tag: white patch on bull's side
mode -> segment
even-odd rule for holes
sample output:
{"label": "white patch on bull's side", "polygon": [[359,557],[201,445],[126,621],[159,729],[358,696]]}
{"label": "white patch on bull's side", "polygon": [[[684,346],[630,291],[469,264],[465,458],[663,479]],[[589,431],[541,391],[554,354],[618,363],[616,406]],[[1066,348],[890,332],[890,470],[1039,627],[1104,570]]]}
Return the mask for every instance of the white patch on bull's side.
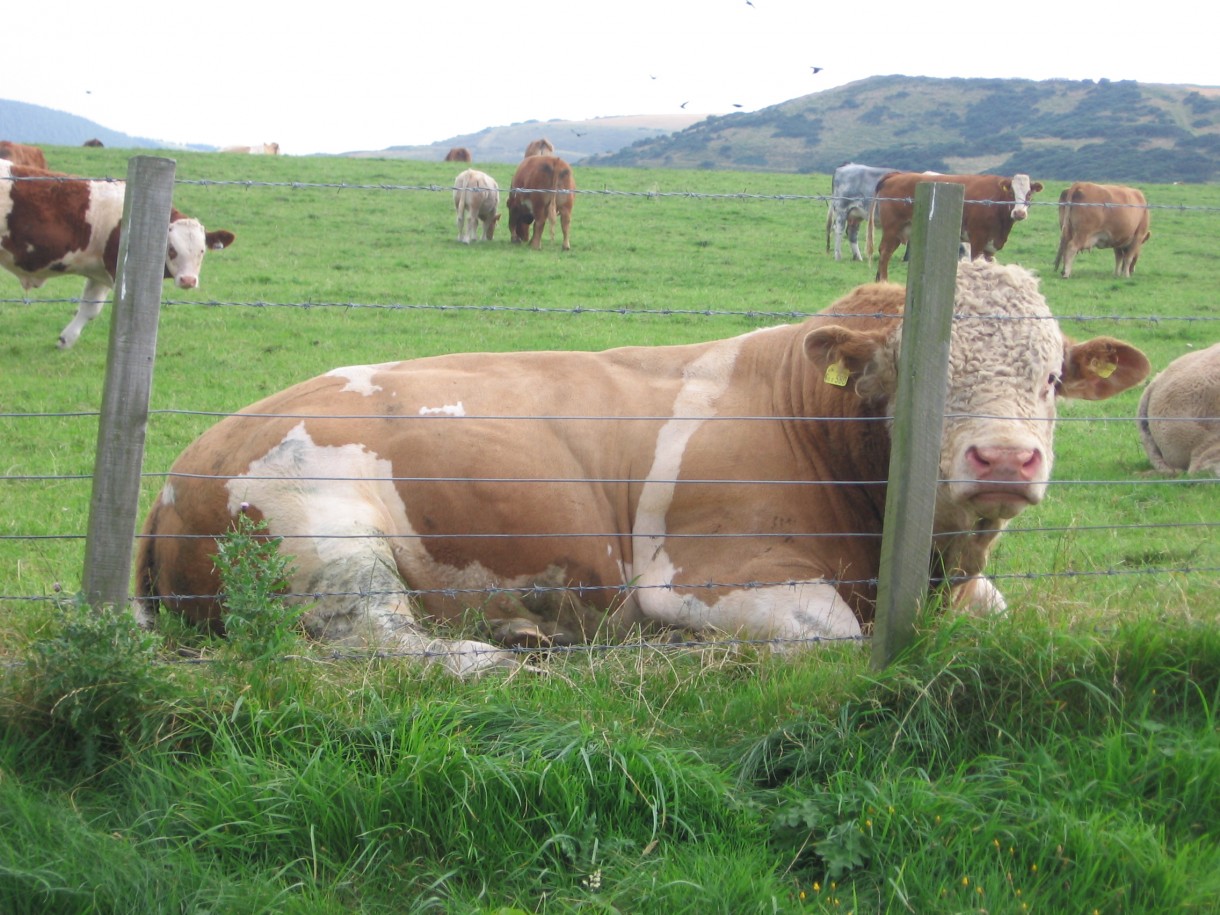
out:
{"label": "white patch on bull's side", "polygon": [[158,498],[160,504],[164,506],[171,506],[175,503],[176,497],[175,491],[172,482],[167,482],[163,487]]}
{"label": "white patch on bull's side", "polygon": [[339,392],[353,392],[368,396],[383,390],[381,386],[373,383],[373,377],[392,363],[369,365],[356,365],[337,368],[324,374],[329,377],[337,377],[345,379],[347,383]]}
{"label": "white patch on bull's side", "polygon": [[[312,635],[339,643],[387,645],[410,651],[427,652],[457,674],[516,663],[512,655],[485,643],[440,641],[425,632],[414,617],[399,568],[418,570],[423,581],[456,588],[523,587],[533,582],[531,575],[505,582],[477,563],[458,570],[434,562],[409,522],[405,506],[394,484],[392,463],[358,443],[330,446],[316,444],[301,421],[274,448],[250,464],[246,473],[227,482],[229,512],[235,515],[245,502],[259,510],[266,519],[270,535],[284,537],[283,551],[293,557],[290,590],[311,596],[304,621]],[[550,573],[556,584],[566,580],[561,569]]]}
{"label": "white patch on bull's side", "polygon": [[439,415],[462,416],[466,415],[462,401],[459,401],[455,404],[436,407],[421,407],[418,414],[422,416],[431,415]]}
{"label": "white patch on bull's side", "polygon": [[[687,444],[707,418],[715,414],[717,400],[726,389],[741,345],[741,338],[733,338],[711,347],[698,359],[685,367],[683,384],[674,402],[672,416],[660,429],[655,446],[653,461],[641,490],[633,532],[633,551],[637,576],[635,583],[646,589],[669,586],[677,572],[665,549],[666,519]],[[671,603],[682,600],[668,590],[644,591],[639,598],[651,617],[664,618],[664,614],[654,614],[653,605],[658,600]]]}

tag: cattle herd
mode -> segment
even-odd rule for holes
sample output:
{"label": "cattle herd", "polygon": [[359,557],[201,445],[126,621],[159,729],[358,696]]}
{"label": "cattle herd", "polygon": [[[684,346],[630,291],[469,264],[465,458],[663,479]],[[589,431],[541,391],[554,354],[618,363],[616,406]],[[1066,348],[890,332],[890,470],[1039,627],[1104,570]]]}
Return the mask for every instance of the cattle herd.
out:
{"label": "cattle herd", "polygon": [[[292,547],[291,593],[313,596],[303,619],[311,634],[341,643],[417,649],[459,674],[519,663],[505,647],[562,645],[646,628],[732,634],[782,643],[861,636],[871,626],[886,486],[886,476],[905,290],[895,283],[863,284],[806,321],[697,345],[630,347],[596,353],[550,352],[448,355],[387,364],[345,366],[272,395],[211,427],[180,455],[144,523],[136,572],[142,610],[151,620],[159,604],[222,630],[215,542],[245,513]],[[910,239],[914,190],[921,181],[955,181],[966,188],[954,313],[1021,320],[953,322],[932,566],[953,582],[951,604],[971,610],[1003,610],[1005,599],[984,574],[989,552],[1009,521],[1044,497],[1053,465],[1052,431],[1058,398],[1106,399],[1144,382],[1152,368],[1138,348],[1107,336],[1074,343],[1058,329],[1032,272],[994,259],[1042,186],[1027,176],[936,175],[849,164],[835,171],[827,221],[827,249],[839,260],[844,233],[859,261],[858,230],[867,221],[869,259],[879,230],[879,282],[897,248]],[[51,172],[40,149],[7,142],[0,145],[0,263],[30,289],[61,273],[86,278],[78,311],[58,342],[71,347],[114,286],[124,186]],[[1144,390],[1137,417],[1140,439],[1157,470],[1220,474],[1220,348],[1219,344],[1171,362]],[[1149,231],[1146,201],[1137,189],[1076,182],[1059,197],[1060,243],[1055,265],[1068,278],[1078,251],[1113,247],[1117,276],[1130,277]],[[530,145],[512,180],[506,204],[511,240],[540,248],[544,226],[559,223],[567,251],[575,187],[572,168],[543,139]],[[466,167],[452,189],[459,242],[492,241],[499,218],[500,188],[485,172]],[[164,275],[183,287],[195,287],[205,250],[233,244],[233,232],[211,230],[174,209],[171,215]],[[487,641],[441,639],[427,632],[425,621],[459,621],[469,605],[468,591],[477,591]],[[470,163],[469,151],[458,147],[445,160]],[[797,490],[791,482],[837,483]],[[551,495],[539,497],[540,475]]]}

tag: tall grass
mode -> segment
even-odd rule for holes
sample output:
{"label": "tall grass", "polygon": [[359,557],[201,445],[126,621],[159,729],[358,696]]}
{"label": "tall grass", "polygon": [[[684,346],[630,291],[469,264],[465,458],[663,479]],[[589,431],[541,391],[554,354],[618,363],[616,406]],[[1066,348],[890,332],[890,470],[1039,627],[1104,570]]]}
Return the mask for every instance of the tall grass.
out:
{"label": "tall grass", "polygon": [[[545,672],[464,682],[393,659],[330,661],[278,624],[238,650],[163,620],[154,637],[55,599],[79,588],[84,527],[92,471],[94,417],[0,417],[4,473],[57,478],[0,482],[0,584],[0,669],[0,911],[7,912],[1002,912],[1212,912],[1220,895],[1220,851],[1212,826],[1220,812],[1220,665],[1215,536],[1194,524],[1217,521],[1214,485],[1152,484],[1132,424],[1137,390],[1101,404],[1068,404],[1056,444],[1059,485],[1002,540],[993,565],[1013,609],[1005,620],[926,619],[912,652],[879,675],[856,645],[785,657],[724,645],[688,652],[645,647],[546,658]],[[575,205],[572,253],[493,244],[458,246],[447,187],[457,170],[439,163],[182,154],[177,177],[251,183],[178,186],[177,206],[239,236],[232,249],[208,254],[199,291],[166,290],[153,399],[155,410],[226,411],[332,367],[459,350],[583,348],[710,339],[778,320],[754,312],[814,311],[872,275],[867,265],[831,261],[824,253],[825,204],[806,200],[650,196],[646,193],[826,194],[829,177],[577,168],[579,187],[641,192],[641,196],[581,196]],[[1073,337],[1110,333],[1141,345],[1156,365],[1215,338],[1215,212],[1160,210],[1134,280],[1113,280],[1108,251],[1081,258],[1071,281],[1048,276],[1055,249],[1054,209],[1043,207],[1015,231],[999,259],[1042,268],[1047,299],[1065,323]],[[2,413],[93,412],[99,403],[108,314],[66,354],[52,350],[80,284],[59,279],[22,302],[0,302],[10,332],[0,347]],[[145,469],[156,474],[215,417],[173,412],[154,415]],[[53,165],[79,174],[125,174],[125,152],[50,148]],[[1215,187],[1145,187],[1152,203],[1218,207]],[[0,278],[0,297],[20,298],[16,281]]]}

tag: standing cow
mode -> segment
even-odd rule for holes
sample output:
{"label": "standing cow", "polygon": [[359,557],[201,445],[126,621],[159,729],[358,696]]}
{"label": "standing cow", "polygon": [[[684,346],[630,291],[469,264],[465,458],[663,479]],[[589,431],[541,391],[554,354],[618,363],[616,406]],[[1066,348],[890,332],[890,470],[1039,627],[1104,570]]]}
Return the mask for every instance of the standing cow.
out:
{"label": "standing cow", "polygon": [[1054,264],[1055,271],[1062,267],[1062,276],[1070,278],[1072,263],[1077,253],[1097,247],[1114,249],[1115,260],[1114,276],[1129,277],[1133,274],[1142,246],[1150,237],[1149,227],[1150,215],[1143,193],[1139,189],[1123,186],[1076,182],[1062,192],[1059,199],[1060,241]]}
{"label": "standing cow", "polygon": [[[512,660],[488,644],[437,640],[420,620],[460,620],[475,605],[497,643],[542,644],[624,636],[639,626],[782,640],[861,637],[873,618],[887,475],[905,292],[899,284],[861,286],[810,320],[705,343],[578,352],[452,354],[403,362],[340,368],[271,396],[214,425],[179,456],[143,527],[137,575],[146,613],[162,604],[196,622],[221,625],[215,545],[242,512],[265,524],[293,559],[289,591],[309,604],[303,623],[317,638],[426,651],[460,673]],[[1109,398],[1144,379],[1149,363],[1137,349],[1108,337],[1076,344],[1064,337],[1028,271],[983,261],[959,264],[953,327],[931,567],[951,578],[953,605],[982,610],[1003,608],[1003,598],[983,573],[990,549],[1009,520],[1043,499],[1051,473],[1056,398]]]}
{"label": "standing cow", "polygon": [[541,249],[542,233],[548,219],[560,221],[563,239],[562,250],[570,250],[570,224],[575,188],[574,176],[568,163],[558,157],[537,155],[525,158],[518,167],[513,177],[507,204],[511,239],[515,243],[528,241],[535,250]]}
{"label": "standing cow", "polygon": [[[0,159],[0,212],[8,217],[0,226],[0,265],[17,276],[25,290],[40,287],[48,277],[63,275],[84,276],[86,282],[75,316],[59,336],[60,349],[72,347],[86,324],[100,313],[115,281],[126,182],[83,179],[29,167],[12,165]],[[206,231],[199,221],[171,208],[165,260],[165,278],[172,279],[179,288],[196,288],[198,281],[205,250],[225,248],[234,241],[234,234],[226,230]]]}
{"label": "standing cow", "polygon": [[15,165],[23,165],[41,169],[47,169],[47,163],[43,150],[36,146],[4,140],[0,142],[0,159],[5,159]]}
{"label": "standing cow", "polygon": [[230,146],[222,148],[220,151],[224,153],[233,153],[263,155],[280,155],[280,145],[276,142],[259,144],[248,146]]}
{"label": "standing cow", "polygon": [[1220,342],[1203,350],[1185,354],[1172,361],[1145,389],[1138,406],[1138,422],[1141,441],[1153,467],[1164,472],[1213,473],[1220,478]]}
{"label": "standing cow", "polygon": [[840,261],[843,235],[847,233],[854,261],[863,261],[858,242],[858,227],[867,219],[875,194],[876,186],[880,179],[897,170],[852,163],[846,163],[835,170],[832,180],[831,198],[829,202],[827,220],[827,253],[831,251],[831,236],[833,228],[834,242],[834,260]]}
{"label": "standing cow", "polygon": [[454,200],[457,221],[459,242],[467,244],[478,239],[478,228],[481,221],[483,227],[483,239],[492,241],[495,228],[500,218],[498,210],[500,195],[497,182],[484,172],[473,169],[467,169],[458,175],[455,181]]}
{"label": "standing cow", "polygon": [[472,161],[472,157],[470,151],[464,147],[454,147],[449,149],[444,159],[445,162],[463,162],[468,163]]}
{"label": "standing cow", "polygon": [[953,175],[901,172],[887,175],[878,182],[868,224],[868,245],[870,261],[873,249],[874,224],[880,225],[882,234],[879,250],[878,281],[887,279],[890,258],[899,245],[909,243],[914,213],[913,200],[917,184],[930,181],[962,184],[965,188],[962,222],[961,239],[969,248],[967,256],[994,260],[994,254],[1004,246],[1015,222],[1026,219],[1031,196],[1044,188],[1040,182],[1031,182],[1027,175],[1017,174],[1010,178],[990,175]]}

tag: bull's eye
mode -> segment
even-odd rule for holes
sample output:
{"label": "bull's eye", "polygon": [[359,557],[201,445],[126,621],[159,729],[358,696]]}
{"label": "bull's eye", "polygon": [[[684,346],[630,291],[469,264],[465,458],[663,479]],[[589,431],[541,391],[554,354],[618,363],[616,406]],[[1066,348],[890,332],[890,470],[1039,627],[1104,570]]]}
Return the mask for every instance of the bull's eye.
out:
{"label": "bull's eye", "polygon": [[171,260],[177,259],[178,253],[173,245],[168,246],[168,258]]}

